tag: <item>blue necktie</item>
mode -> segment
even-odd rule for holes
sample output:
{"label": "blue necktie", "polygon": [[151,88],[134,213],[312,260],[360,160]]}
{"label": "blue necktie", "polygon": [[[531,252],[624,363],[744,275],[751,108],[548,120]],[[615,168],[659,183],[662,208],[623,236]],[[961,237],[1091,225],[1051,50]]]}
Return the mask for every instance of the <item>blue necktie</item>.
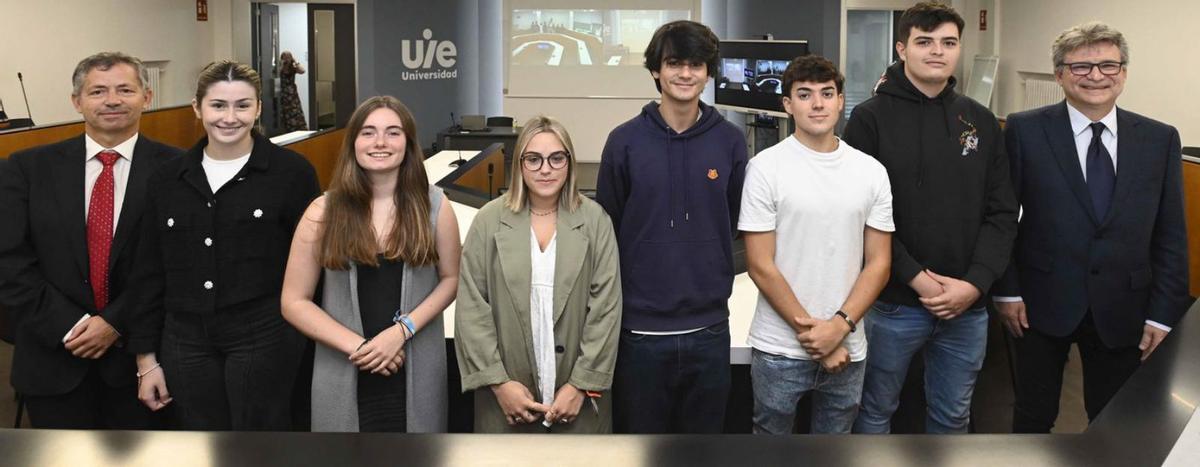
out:
{"label": "blue necktie", "polygon": [[1106,127],[1102,122],[1097,122],[1089,124],[1092,131],[1092,137],[1086,158],[1086,166],[1087,184],[1092,200],[1097,220],[1103,221],[1109,209],[1116,177],[1112,159],[1101,139],[1102,134]]}

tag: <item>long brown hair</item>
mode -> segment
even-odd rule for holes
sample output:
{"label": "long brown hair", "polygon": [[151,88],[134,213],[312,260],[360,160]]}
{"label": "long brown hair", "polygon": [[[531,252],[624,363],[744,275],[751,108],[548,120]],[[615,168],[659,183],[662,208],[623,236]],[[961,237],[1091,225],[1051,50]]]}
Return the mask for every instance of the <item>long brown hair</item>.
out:
{"label": "long brown hair", "polygon": [[423,266],[435,264],[438,259],[434,234],[430,221],[429,185],[424,167],[424,156],[417,138],[414,119],[407,107],[393,96],[377,96],[368,99],[357,108],[350,118],[338,156],[330,188],[326,194],[320,255],[322,265],[327,268],[341,270],[348,269],[350,261],[378,267],[377,251],[378,243],[371,223],[371,184],[363,169],[356,163],[355,142],[368,116],[375,110],[386,109],[395,112],[400,119],[406,139],[405,153],[399,169],[394,199],[396,209],[395,216],[386,238],[383,256],[390,260],[398,259],[410,265]]}

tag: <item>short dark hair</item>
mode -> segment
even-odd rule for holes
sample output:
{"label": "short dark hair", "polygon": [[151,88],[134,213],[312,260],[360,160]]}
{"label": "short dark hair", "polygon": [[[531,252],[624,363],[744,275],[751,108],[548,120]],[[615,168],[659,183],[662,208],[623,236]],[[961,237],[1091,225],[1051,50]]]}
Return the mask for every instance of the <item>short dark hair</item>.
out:
{"label": "short dark hair", "polygon": [[941,25],[948,22],[954,23],[958,29],[958,36],[961,37],[965,24],[964,20],[958,12],[948,5],[934,2],[922,2],[904,11],[898,23],[898,42],[907,44],[912,28],[927,32],[932,32]]}
{"label": "short dark hair", "polygon": [[[709,27],[697,22],[688,20],[678,20],[663,25],[656,30],[644,53],[645,67],[652,72],[660,72],[663,61],[672,59],[695,63],[702,63],[706,65],[709,77],[716,77],[718,69],[719,48],[719,39]],[[661,84],[655,79],[656,88],[661,92]]]}
{"label": "short dark hair", "polygon": [[838,94],[843,94],[845,78],[831,61],[819,55],[803,55],[792,60],[787,67],[782,76],[783,89],[785,97],[792,97],[793,84],[807,82],[817,83],[834,82]]}

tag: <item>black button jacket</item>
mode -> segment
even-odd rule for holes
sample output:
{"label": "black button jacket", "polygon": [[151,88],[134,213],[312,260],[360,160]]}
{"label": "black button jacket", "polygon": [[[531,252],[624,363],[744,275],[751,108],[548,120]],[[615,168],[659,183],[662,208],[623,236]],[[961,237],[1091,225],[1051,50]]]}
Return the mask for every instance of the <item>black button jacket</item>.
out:
{"label": "black button jacket", "polygon": [[157,350],[165,313],[188,313],[209,314],[278,308],[282,282],[294,229],[304,211],[320,190],[315,170],[301,155],[273,144],[256,133],[253,150],[243,170],[213,194],[201,164],[207,138],[203,138],[182,157],[163,166],[150,182],[143,234],[138,257],[139,319],[130,341],[130,350],[137,354]]}

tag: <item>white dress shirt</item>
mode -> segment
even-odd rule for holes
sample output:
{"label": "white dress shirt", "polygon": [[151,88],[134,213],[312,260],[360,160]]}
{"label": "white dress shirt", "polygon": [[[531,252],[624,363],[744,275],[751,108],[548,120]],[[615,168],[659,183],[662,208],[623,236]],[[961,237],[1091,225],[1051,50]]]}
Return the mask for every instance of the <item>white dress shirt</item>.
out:
{"label": "white dress shirt", "polygon": [[131,165],[135,146],[139,136],[136,134],[125,141],[111,148],[106,148],[85,133],[85,181],[84,192],[85,202],[84,209],[85,223],[90,205],[92,192],[95,184],[103,170],[103,164],[96,156],[101,152],[107,150],[113,150],[121,156],[113,166],[114,185],[113,224],[114,234],[119,220]]}
{"label": "white dress shirt", "polygon": [[[1067,108],[1071,127],[1074,137],[1074,143],[1079,163],[1080,170],[1086,183],[1087,171],[1087,155],[1093,136],[1090,126],[1094,122],[1080,111],[1076,109],[1068,101]],[[1106,125],[1101,134],[1101,142],[1105,147],[1111,157],[1115,174],[1118,164],[1116,107],[1114,106],[1105,116],[1097,121]],[[1023,301],[1021,296],[997,296],[992,299],[998,303]],[[1168,332],[1173,328],[1151,320],[1146,320],[1145,323]]]}

